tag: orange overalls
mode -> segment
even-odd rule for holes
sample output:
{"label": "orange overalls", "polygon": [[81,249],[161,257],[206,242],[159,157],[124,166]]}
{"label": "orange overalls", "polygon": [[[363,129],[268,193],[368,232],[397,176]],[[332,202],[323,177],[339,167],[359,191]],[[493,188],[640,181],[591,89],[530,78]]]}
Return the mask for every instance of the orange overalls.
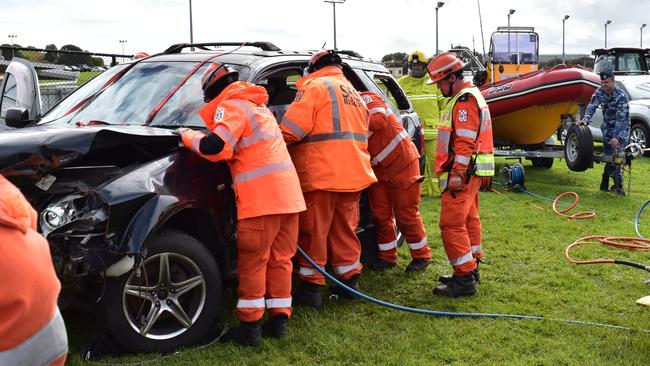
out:
{"label": "orange overalls", "polygon": [[64,365],[67,353],[67,338],[65,326],[57,306],[57,299],[61,286],[54,269],[48,243],[36,230],[37,215],[17,188],[0,175],[0,365]]}
{"label": "orange overalls", "polygon": [[[329,261],[339,278],[346,280],[360,273],[362,268],[360,261],[361,247],[355,232],[359,218],[359,196],[361,191],[376,181],[370,162],[370,157],[367,150],[368,112],[359,94],[345,78],[341,69],[335,66],[326,66],[300,79],[296,84],[299,89],[294,101],[289,107],[282,120],[280,127],[299,176],[307,207],[300,217],[299,245],[321,268]],[[297,259],[299,267],[298,274],[302,281],[324,286],[326,280],[301,257]]]}
{"label": "orange overalls", "polygon": [[200,144],[205,135],[197,131],[183,132],[183,144],[205,158],[212,161],[226,160],[230,169],[235,193],[238,216],[237,233],[238,260],[237,265],[239,283],[238,290],[239,297],[235,313],[241,322],[255,322],[263,317],[265,308],[269,309],[269,316],[284,314],[291,316],[291,290],[292,258],[296,252],[298,228],[298,213],[306,209],[297,175],[276,120],[265,105],[268,97],[264,88],[240,81],[231,84],[222,91],[220,95],[202,108],[199,113],[210,130],[224,142],[223,149],[218,154],[208,155],[201,153]]}
{"label": "orange overalls", "polygon": [[[479,203],[478,194],[481,184],[481,177],[471,176],[462,191],[451,192],[446,189],[442,196],[439,225],[442,239],[446,252],[456,276],[463,276],[472,272],[476,267],[476,259],[483,257],[482,242],[482,231],[478,208]],[[492,129],[480,129],[482,112],[474,96],[466,93],[457,100],[451,111],[451,118],[453,127],[451,131],[444,131],[439,128],[439,136],[436,160],[436,174],[446,171],[450,171],[449,180],[460,178],[454,172],[466,172],[472,158],[473,153],[477,152],[479,145],[492,149]],[[443,146],[441,134],[450,134],[449,147]],[[465,83],[464,88],[472,87],[470,83]]]}
{"label": "orange overalls", "polygon": [[419,170],[418,152],[410,137],[394,114],[382,98],[373,92],[362,92],[362,97],[370,111],[369,127],[371,134],[368,143],[368,149],[372,159],[371,164],[379,181],[369,188],[369,201],[377,227],[378,257],[386,262],[395,264],[397,260],[397,241],[394,224],[396,218],[397,226],[404,235],[413,259],[431,260],[431,251],[427,243],[426,234],[418,208],[420,200],[420,182],[423,178]]}

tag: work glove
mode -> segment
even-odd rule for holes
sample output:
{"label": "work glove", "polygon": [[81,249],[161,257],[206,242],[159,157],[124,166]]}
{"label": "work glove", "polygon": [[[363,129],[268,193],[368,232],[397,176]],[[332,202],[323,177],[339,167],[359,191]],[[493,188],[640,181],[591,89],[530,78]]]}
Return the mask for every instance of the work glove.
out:
{"label": "work glove", "polygon": [[449,175],[448,182],[448,190],[452,192],[461,191],[465,190],[464,184],[466,175],[466,171],[452,169]]}
{"label": "work glove", "polygon": [[[199,141],[206,135],[201,132],[190,129],[179,129],[176,131],[180,133],[183,146],[188,149],[193,151],[198,152],[198,151],[194,149],[193,141]],[[196,145],[198,149],[198,142]],[[179,130],[184,130],[180,131]]]}
{"label": "work glove", "polygon": [[482,191],[486,191],[490,190],[492,183],[492,177],[490,176],[477,176],[477,178],[481,180],[480,189]]}
{"label": "work glove", "polygon": [[619,141],[616,137],[612,137],[614,138],[610,139],[609,143],[612,149],[617,149],[619,145]]}

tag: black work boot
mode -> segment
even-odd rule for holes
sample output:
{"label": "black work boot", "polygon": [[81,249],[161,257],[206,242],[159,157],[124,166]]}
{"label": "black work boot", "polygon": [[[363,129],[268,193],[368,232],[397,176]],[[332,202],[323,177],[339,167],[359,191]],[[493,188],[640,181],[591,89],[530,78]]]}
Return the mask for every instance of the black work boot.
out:
{"label": "black work boot", "polygon": [[240,326],[229,328],[222,338],[221,340],[224,342],[234,342],[246,346],[258,346],[262,339],[261,336],[261,328],[258,321],[254,322],[240,322]]}
{"label": "black work boot", "polygon": [[405,269],[405,272],[411,273],[409,272],[424,271],[429,264],[429,260],[421,259],[413,259],[407,266]]}
{"label": "black work boot", "polygon": [[621,176],[615,175],[614,180],[614,185],[612,188],[612,192],[617,195],[622,197],[626,195],[625,194],[623,187],[623,180]]}
{"label": "black work boot", "polygon": [[384,270],[393,268],[397,265],[394,263],[389,262],[382,259],[377,259],[377,260],[373,262],[370,266],[371,270],[380,272]]}
{"label": "black work boot", "polygon": [[440,295],[450,297],[472,296],[477,292],[476,285],[473,274],[469,272],[469,274],[463,276],[459,276],[453,275],[450,283],[446,285],[442,284],[436,287],[433,291],[433,295]]}
{"label": "black work boot", "polygon": [[[438,278],[439,282],[445,285],[449,285],[451,281],[453,276],[451,275],[442,275]],[[480,272],[478,268],[478,266],[473,272],[472,270],[472,274],[476,283],[480,283]]]}
{"label": "black work boot", "polygon": [[293,304],[300,305],[309,306],[313,307],[318,308],[322,306],[322,300],[320,290],[322,286],[320,285],[308,282],[301,282],[297,290],[293,293],[292,300]]}
{"label": "black work boot", "polygon": [[[340,298],[348,300],[353,300],[357,298],[349,292],[341,287],[333,285],[330,290],[332,295],[336,295]],[[361,275],[357,274],[346,280],[340,279],[339,281],[351,288],[357,291],[359,291],[358,285],[360,276]]]}
{"label": "black work boot", "polygon": [[600,187],[600,191],[604,191],[604,192],[608,191],[609,181],[609,176],[607,173],[603,173],[601,179]]}
{"label": "black work boot", "polygon": [[263,324],[262,328],[262,332],[267,336],[274,338],[282,338],[288,336],[288,316],[285,314],[281,314],[271,317],[269,317],[267,321]]}

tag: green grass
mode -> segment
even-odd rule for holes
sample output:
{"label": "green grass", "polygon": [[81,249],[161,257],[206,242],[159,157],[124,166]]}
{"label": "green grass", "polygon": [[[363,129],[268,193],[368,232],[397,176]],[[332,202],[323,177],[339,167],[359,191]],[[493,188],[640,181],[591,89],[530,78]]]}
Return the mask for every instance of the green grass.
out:
{"label": "green grass", "polygon": [[[434,297],[431,292],[439,275],[450,271],[438,230],[439,200],[425,197],[420,206],[433,252],[432,263],[424,274],[406,274],[403,270],[409,259],[407,248],[400,248],[399,268],[383,273],[364,272],[360,286],[364,292],[387,301],[418,308],[445,311],[541,315],[550,319],[571,319],[612,324],[639,329],[650,329],[650,308],[634,304],[635,300],[650,293],[650,286],[643,284],[650,274],[628,267],[609,265],[575,266],[564,259],[564,247],[580,237],[588,235],[635,236],[633,222],[638,208],[650,195],[650,158],[635,162],[631,196],[620,198],[598,191],[602,164],[584,173],[570,172],[559,159],[551,170],[535,169],[526,161],[526,186],[531,192],[552,197],[569,190],[579,193],[581,206],[599,211],[596,218],[571,222],[551,213],[550,203],[523,193],[505,192],[497,187],[503,194],[481,193],[480,211],[482,219],[487,263],[481,266],[482,282],[477,296],[465,299],[450,299]],[[264,340],[261,346],[253,350],[227,344],[215,344],[153,361],[153,364],[182,365],[240,364],[253,365],[315,364],[468,365],[648,365],[650,361],[650,333],[547,321],[494,319],[440,318],[394,311],[361,301],[350,303],[327,302],[321,310],[297,308],[290,324],[290,336],[282,340]],[[585,259],[604,257],[625,259],[650,264],[648,253],[622,251],[596,247],[575,250],[574,256]],[[69,360],[72,365],[83,364],[78,353],[80,342],[90,332],[85,321],[73,319],[68,323],[73,343]],[[104,361],[115,363],[149,361],[160,355],[137,355]],[[234,299],[229,299],[224,316],[231,325],[235,320],[231,313]],[[650,235],[650,212],[642,218],[642,230]],[[543,207],[543,212],[531,204]]]}

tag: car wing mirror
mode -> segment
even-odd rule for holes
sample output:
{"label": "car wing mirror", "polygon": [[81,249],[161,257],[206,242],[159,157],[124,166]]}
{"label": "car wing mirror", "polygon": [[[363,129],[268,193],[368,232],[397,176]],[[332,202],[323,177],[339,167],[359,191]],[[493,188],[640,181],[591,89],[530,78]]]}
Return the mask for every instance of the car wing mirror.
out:
{"label": "car wing mirror", "polygon": [[26,108],[9,108],[6,112],[5,117],[5,121],[6,125],[12,127],[16,128],[20,128],[24,127],[31,122],[29,119],[29,114]]}

